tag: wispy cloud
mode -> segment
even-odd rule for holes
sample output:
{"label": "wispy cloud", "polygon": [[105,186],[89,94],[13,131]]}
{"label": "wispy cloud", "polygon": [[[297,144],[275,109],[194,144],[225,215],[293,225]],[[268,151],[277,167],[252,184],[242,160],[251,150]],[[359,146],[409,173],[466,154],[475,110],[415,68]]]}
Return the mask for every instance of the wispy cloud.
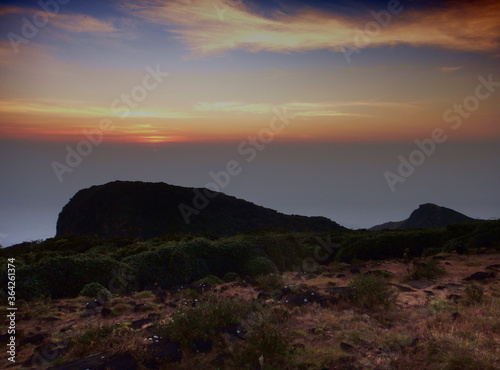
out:
{"label": "wispy cloud", "polygon": [[98,20],[98,19],[85,15],[77,14],[57,14],[52,21],[52,24],[57,27],[69,32],[77,32],[106,33],[115,32],[116,28],[112,24],[111,22]]}
{"label": "wispy cloud", "polygon": [[[291,102],[280,104],[280,106],[286,106],[288,110],[301,117],[332,117],[349,116],[366,117],[372,115],[352,111],[352,108],[363,107],[379,109],[379,108],[392,110],[395,109],[413,110],[418,109],[418,105],[411,103],[385,102],[369,102],[356,101],[354,102],[330,103],[318,102],[320,103],[302,102]],[[234,101],[232,102],[201,102],[196,105],[194,110],[200,112],[211,112],[241,114],[269,114],[276,106],[271,104],[263,103],[246,103]]]}
{"label": "wispy cloud", "polygon": [[[209,54],[238,49],[245,49],[253,52],[262,51],[286,52],[297,51],[301,52],[322,49],[341,51],[352,45],[357,34],[355,29],[362,29],[369,20],[373,20],[368,12],[364,19],[306,9],[299,10],[293,14],[276,13],[273,17],[267,18],[254,12],[241,1],[219,0],[219,7],[226,10],[222,21],[214,9],[212,1],[198,0],[150,0],[128,1],[122,6],[131,13],[149,21],[168,26],[168,30],[177,34],[195,54]],[[377,47],[388,45],[407,44],[415,46],[429,46],[455,50],[474,51],[494,51],[499,48],[500,28],[500,2],[492,0],[484,0],[470,3],[461,2],[457,3],[449,2],[443,6],[422,10],[403,10],[400,14],[392,16],[392,22],[377,35],[373,37],[367,47]]]}
{"label": "wispy cloud", "polygon": [[[84,33],[111,33],[116,31],[116,29],[110,21],[102,20],[83,14],[78,14],[66,13],[60,12],[62,13],[51,14],[49,15],[50,25],[62,29],[67,32]],[[5,7],[0,9],[0,17],[15,14],[21,16],[25,16],[29,19],[35,14],[43,11],[39,8],[21,7]]]}

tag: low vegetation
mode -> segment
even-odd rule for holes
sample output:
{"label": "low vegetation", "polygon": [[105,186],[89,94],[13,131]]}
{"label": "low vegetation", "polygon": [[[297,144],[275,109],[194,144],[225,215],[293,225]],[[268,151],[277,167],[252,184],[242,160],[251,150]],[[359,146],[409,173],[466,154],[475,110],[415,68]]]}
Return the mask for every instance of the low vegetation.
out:
{"label": "low vegetation", "polygon": [[[326,234],[281,232],[274,231],[223,238],[198,237],[174,235],[148,240],[81,238],[68,237],[23,244],[0,251],[0,258],[15,258],[18,270],[18,330],[18,366],[31,367],[34,361],[42,361],[41,369],[59,365],[74,368],[95,366],[71,361],[97,361],[95,368],[120,368],[126,365],[148,368],[187,369],[282,369],[360,368],[495,369],[500,361],[500,285],[497,278],[500,268],[500,248],[499,221],[492,221],[431,230],[385,231],[340,231]],[[329,258],[312,259],[326,254],[321,245],[333,246]],[[420,288],[415,282],[428,284]]]}

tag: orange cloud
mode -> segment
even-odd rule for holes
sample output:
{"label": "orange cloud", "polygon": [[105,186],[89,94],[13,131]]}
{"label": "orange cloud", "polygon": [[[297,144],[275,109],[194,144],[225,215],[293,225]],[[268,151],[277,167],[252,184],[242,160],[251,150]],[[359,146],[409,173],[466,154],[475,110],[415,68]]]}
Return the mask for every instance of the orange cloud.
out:
{"label": "orange cloud", "polygon": [[[355,43],[355,39],[370,21],[374,21],[373,16],[369,14],[364,18],[356,18],[306,9],[300,10],[293,15],[278,13],[271,18],[267,18],[254,12],[240,1],[221,0],[217,1],[193,0],[143,0],[125,3],[124,7],[132,13],[149,21],[179,28],[168,30],[178,34],[195,54],[209,54],[238,49],[244,49],[256,52],[261,50],[278,52],[305,51],[324,49],[344,51],[346,46],[359,48],[401,44],[407,44],[417,46],[428,46],[467,51],[493,51],[499,49],[500,27],[500,3],[492,0],[464,3],[449,2],[444,6],[421,10],[404,10],[391,16],[391,22],[377,33],[370,34],[370,41],[363,44]],[[384,9],[373,9],[377,12]]]}

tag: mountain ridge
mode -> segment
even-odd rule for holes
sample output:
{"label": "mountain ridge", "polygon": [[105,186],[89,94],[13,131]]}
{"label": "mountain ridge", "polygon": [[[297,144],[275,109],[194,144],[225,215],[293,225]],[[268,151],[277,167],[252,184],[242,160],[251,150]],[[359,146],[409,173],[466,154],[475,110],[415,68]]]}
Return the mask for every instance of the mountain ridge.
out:
{"label": "mountain ridge", "polygon": [[426,203],[420,205],[417,209],[413,211],[407,219],[400,221],[392,221],[374,226],[369,230],[383,230],[385,229],[390,230],[403,229],[426,228],[434,228],[445,227],[449,225],[457,224],[467,222],[475,222],[477,220],[449,208],[443,207],[430,203]]}
{"label": "mountain ridge", "polygon": [[144,238],[158,237],[168,233],[179,233],[208,234],[220,236],[252,231],[271,229],[286,229],[292,231],[329,231],[345,229],[335,222],[324,217],[310,217],[284,214],[226,194],[203,188],[190,188],[162,183],[131,181],[115,181],[102,185],[98,185],[78,191],[63,208],[59,215],[56,230],[56,237],[67,234],[112,237],[132,236]]}

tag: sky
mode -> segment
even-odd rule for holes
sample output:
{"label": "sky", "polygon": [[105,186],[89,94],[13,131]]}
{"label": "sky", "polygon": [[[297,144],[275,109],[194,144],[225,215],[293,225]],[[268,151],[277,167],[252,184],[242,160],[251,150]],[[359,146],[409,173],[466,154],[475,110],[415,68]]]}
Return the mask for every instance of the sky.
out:
{"label": "sky", "polygon": [[160,181],[188,187],[205,186],[232,161],[238,161],[243,171],[218,187],[221,191],[285,213],[328,217],[349,228],[363,228],[387,221],[405,219],[419,204],[431,202],[480,218],[497,218],[500,214],[500,170],[497,162],[500,152],[500,3],[496,1],[307,1],[175,0],[109,1],[43,0],[39,1],[0,1],[0,244],[4,246],[54,236],[58,212],[79,189],[116,180]]}

